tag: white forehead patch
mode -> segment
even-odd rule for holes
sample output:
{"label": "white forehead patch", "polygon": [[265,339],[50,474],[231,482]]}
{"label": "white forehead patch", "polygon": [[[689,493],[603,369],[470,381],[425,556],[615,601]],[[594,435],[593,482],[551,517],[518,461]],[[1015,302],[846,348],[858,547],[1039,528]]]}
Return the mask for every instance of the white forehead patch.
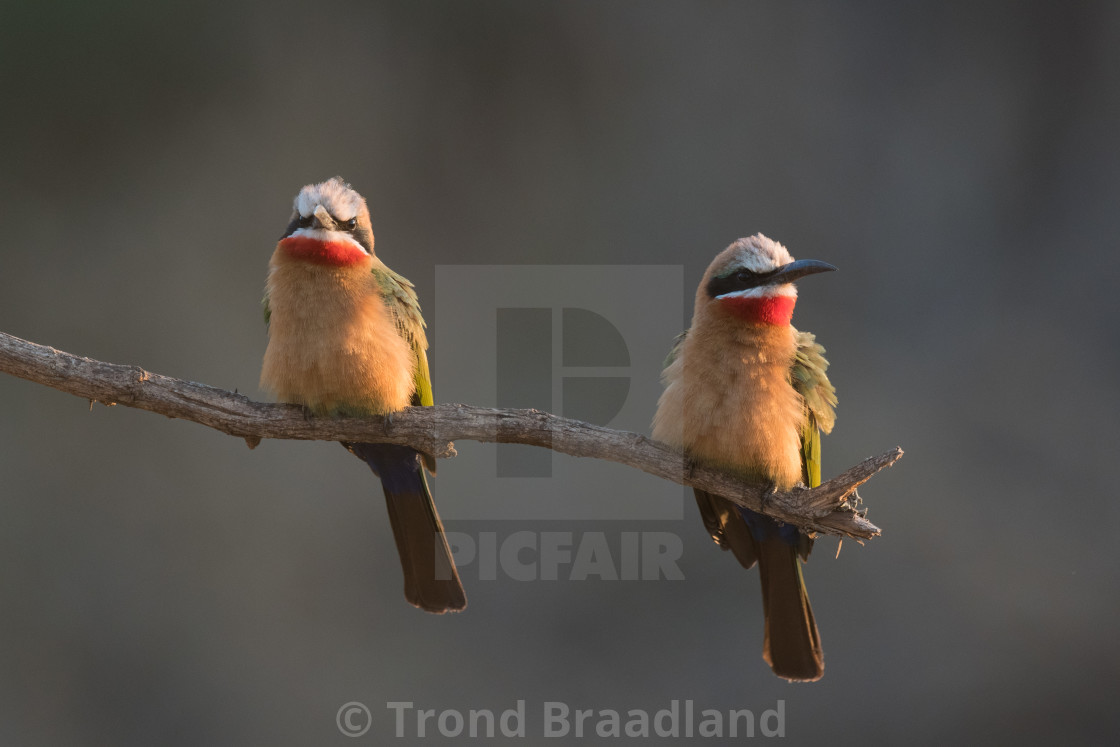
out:
{"label": "white forehead patch", "polygon": [[753,236],[739,239],[728,248],[734,248],[735,262],[748,270],[758,273],[765,273],[792,262],[793,258],[785,246],[759,233]]}
{"label": "white forehead patch", "polygon": [[311,217],[317,205],[321,205],[333,216],[342,222],[357,217],[364,203],[364,199],[338,176],[319,184],[304,186],[294,200],[294,209],[303,217]]}

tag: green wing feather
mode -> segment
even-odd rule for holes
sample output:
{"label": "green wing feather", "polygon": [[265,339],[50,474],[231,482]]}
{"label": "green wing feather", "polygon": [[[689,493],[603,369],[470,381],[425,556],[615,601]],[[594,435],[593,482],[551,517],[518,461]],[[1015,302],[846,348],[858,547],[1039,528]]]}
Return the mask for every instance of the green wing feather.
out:
{"label": "green wing feather", "polygon": [[820,432],[830,433],[835,420],[834,408],[837,403],[835,390],[827,378],[828,361],[824,357],[824,348],[816,342],[813,334],[806,332],[797,332],[797,352],[790,374],[792,387],[802,396],[806,406],[806,419],[802,434],[803,480],[810,487],[817,487],[821,481]]}
{"label": "green wing feather", "polygon": [[665,359],[663,363],[663,370],[669,367],[675,361],[678,356],[687,336],[689,330],[685,329],[674,338],[670,351]]}
{"label": "green wing feather", "polygon": [[427,344],[424,322],[414,287],[410,281],[381,264],[373,270],[386,303],[393,315],[398,332],[410,343],[414,356],[414,371],[415,391],[411,403],[416,406],[430,406],[434,404],[429,367],[426,354]]}
{"label": "green wing feather", "polygon": [[[387,307],[393,315],[398,332],[410,343],[414,357],[414,377],[415,389],[410,403],[414,406],[430,406],[434,404],[429,367],[426,352],[428,345],[425,332],[425,324],[413,284],[381,263],[375,261],[374,273]],[[436,474],[436,460],[431,454],[421,453],[421,459],[430,473]]]}

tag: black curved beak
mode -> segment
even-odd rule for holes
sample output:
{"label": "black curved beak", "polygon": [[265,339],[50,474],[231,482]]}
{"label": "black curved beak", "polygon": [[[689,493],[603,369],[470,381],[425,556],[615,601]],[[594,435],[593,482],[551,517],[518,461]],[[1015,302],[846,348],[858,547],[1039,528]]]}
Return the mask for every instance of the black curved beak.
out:
{"label": "black curved beak", "polygon": [[726,275],[713,277],[708,283],[707,292],[710,297],[714,298],[727,294],[759,287],[789,283],[810,274],[837,270],[836,266],[817,260],[798,260],[768,272],[762,273],[754,273],[744,269],[729,273]]}
{"label": "black curved beak", "polygon": [[837,270],[838,268],[828,263],[818,260],[804,259],[795,261],[778,268],[765,276],[765,284],[779,284],[790,283],[807,275]]}

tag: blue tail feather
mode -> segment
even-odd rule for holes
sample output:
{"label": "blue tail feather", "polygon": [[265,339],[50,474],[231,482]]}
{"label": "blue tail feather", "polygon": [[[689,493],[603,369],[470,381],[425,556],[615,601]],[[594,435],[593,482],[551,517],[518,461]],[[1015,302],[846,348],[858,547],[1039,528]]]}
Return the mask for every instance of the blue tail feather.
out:
{"label": "blue tail feather", "polygon": [[422,476],[420,471],[419,452],[409,447],[396,444],[374,443],[347,443],[343,444],[353,453],[368,464],[373,473],[380,478],[384,489],[388,492],[395,494],[421,491]]}
{"label": "blue tail feather", "polygon": [[797,526],[790,524],[780,523],[772,518],[744,507],[737,506],[739,512],[749,528],[756,542],[761,542],[772,539],[779,539],[787,545],[798,546],[802,540],[802,534]]}

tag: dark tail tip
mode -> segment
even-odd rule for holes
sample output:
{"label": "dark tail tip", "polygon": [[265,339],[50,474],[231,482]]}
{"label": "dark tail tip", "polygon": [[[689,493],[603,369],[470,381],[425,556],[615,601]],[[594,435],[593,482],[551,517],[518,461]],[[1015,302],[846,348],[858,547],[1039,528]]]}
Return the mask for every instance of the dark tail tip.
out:
{"label": "dark tail tip", "polygon": [[406,599],[416,607],[435,614],[460,611],[467,606],[466,596],[447,542],[443,527],[426,481],[417,452],[407,447],[385,444],[344,444],[350,450],[365,461],[381,480],[394,537],[404,576]]}
{"label": "dark tail tip", "polygon": [[779,539],[759,542],[759,562],[765,617],[765,640],[763,657],[777,676],[793,681],[817,681],[823,676],[824,664],[819,634],[801,572],[796,548]]}

